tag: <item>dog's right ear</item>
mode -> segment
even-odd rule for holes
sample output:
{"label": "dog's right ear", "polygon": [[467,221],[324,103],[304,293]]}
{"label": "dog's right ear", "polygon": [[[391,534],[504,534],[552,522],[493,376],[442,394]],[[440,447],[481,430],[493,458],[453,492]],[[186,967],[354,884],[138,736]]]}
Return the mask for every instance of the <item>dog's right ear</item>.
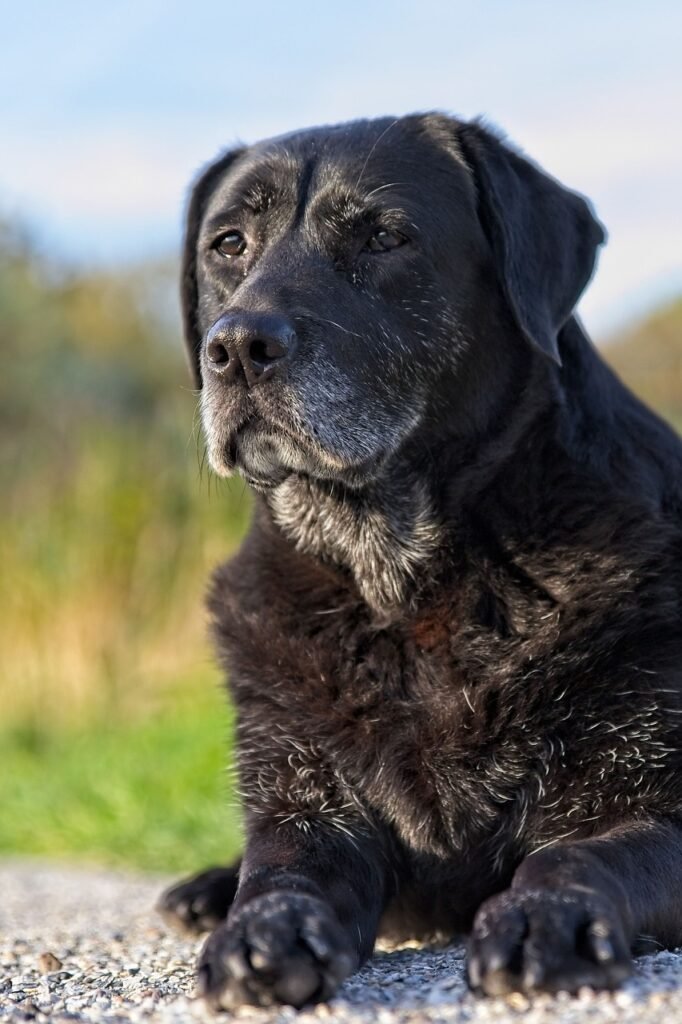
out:
{"label": "dog's right ear", "polygon": [[201,389],[200,352],[202,338],[198,323],[198,290],[196,265],[198,236],[206,205],[219,181],[231,166],[244,152],[244,148],[237,148],[229,151],[205,169],[194,182],[187,208],[181,270],[181,306],[186,350],[190,369],[196,389]]}

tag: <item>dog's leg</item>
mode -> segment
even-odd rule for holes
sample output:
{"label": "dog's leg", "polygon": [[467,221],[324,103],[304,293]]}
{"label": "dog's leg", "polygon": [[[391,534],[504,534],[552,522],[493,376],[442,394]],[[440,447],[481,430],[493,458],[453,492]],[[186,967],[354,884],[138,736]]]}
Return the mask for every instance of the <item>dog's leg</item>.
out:
{"label": "dog's leg", "polygon": [[240,860],[228,867],[212,868],[185,879],[165,891],[160,898],[157,909],[168,923],[185,931],[197,934],[213,930],[225,919],[237,891],[240,866]]}
{"label": "dog's leg", "polygon": [[300,1006],[330,997],[341,981],[362,963],[373,949],[378,921],[386,901],[386,883],[377,841],[361,829],[342,831],[322,824],[300,829],[293,823],[270,824],[262,821],[251,832],[241,867],[239,889],[227,920],[208,939],[199,962],[199,988],[214,1008],[230,1008],[243,1004],[268,1005],[279,1002]]}
{"label": "dog's leg", "polygon": [[644,940],[669,948],[682,942],[682,823],[668,819],[622,825],[601,837],[559,845],[530,855],[519,866],[509,889],[483,903],[476,916],[469,947],[468,974],[470,987],[490,995],[529,990],[575,991],[582,986],[613,989],[632,972],[631,952]]}

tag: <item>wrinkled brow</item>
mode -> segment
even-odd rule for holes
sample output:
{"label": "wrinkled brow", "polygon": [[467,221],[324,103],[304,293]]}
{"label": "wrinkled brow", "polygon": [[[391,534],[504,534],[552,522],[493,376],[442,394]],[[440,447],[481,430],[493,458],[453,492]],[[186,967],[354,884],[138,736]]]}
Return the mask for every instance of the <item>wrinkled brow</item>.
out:
{"label": "wrinkled brow", "polygon": [[227,216],[246,211],[255,214],[264,213],[278,203],[295,201],[298,187],[298,175],[290,161],[282,160],[259,166],[248,167],[227,181],[216,197],[219,210],[208,222],[208,226],[220,226]]}
{"label": "wrinkled brow", "polygon": [[207,222],[207,228],[219,227],[229,217],[245,211],[255,215],[265,212],[273,206],[281,199],[282,191],[273,184],[263,180],[253,179],[253,180],[231,186],[221,194],[219,204],[219,212],[215,213]]}
{"label": "wrinkled brow", "polygon": [[318,194],[312,201],[309,213],[314,219],[328,224],[337,229],[352,229],[359,226],[381,221],[388,226],[400,227],[408,223],[411,217],[403,197],[396,193],[393,183],[368,192],[360,191],[352,187],[345,188],[337,186]]}
{"label": "wrinkled brow", "polygon": [[241,186],[239,199],[241,204],[255,213],[263,212],[270,208],[281,196],[284,190],[272,181],[262,178],[255,177]]}

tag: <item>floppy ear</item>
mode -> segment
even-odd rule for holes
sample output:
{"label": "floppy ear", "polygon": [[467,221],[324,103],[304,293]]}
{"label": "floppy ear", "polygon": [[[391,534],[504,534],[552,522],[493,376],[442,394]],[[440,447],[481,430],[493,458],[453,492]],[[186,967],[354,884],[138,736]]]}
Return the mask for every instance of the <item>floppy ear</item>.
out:
{"label": "floppy ear", "polygon": [[568,190],[504,144],[479,123],[461,124],[458,135],[462,153],[474,176],[478,192],[479,216],[492,248],[498,275],[510,308],[521,331],[536,348],[561,366],[558,333],[569,318],[593,272],[598,247],[605,239],[604,231],[593,215],[586,199]]}
{"label": "floppy ear", "polygon": [[196,266],[197,258],[197,240],[206,205],[218,181],[239,156],[244,152],[243,147],[229,151],[201,172],[193,185],[187,208],[181,270],[181,305],[185,342],[189,365],[196,387],[201,389],[200,357],[201,335],[197,322],[198,302],[198,292]]}

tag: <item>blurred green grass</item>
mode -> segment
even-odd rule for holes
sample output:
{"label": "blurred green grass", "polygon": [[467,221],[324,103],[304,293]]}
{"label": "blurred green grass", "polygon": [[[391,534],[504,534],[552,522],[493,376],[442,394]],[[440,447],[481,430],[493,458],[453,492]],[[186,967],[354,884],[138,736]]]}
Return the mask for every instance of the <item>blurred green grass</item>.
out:
{"label": "blurred green grass", "polygon": [[[0,222],[0,595],[0,854],[60,857],[164,871],[188,871],[233,857],[241,844],[230,771],[231,716],[205,636],[203,593],[210,570],[234,550],[247,526],[251,503],[242,482],[215,482],[202,468],[203,455],[196,429],[196,403],[184,362],[174,301],[176,269],[173,263],[134,267],[125,272],[73,273],[44,257],[20,227]],[[682,302],[663,310],[604,352],[627,381],[668,416],[682,423]]]}
{"label": "blurred green grass", "polygon": [[3,785],[3,812],[0,818],[0,851],[136,867],[152,871],[188,872],[232,859],[240,850],[239,818],[230,779],[224,768],[229,750],[229,720],[222,697],[215,693],[215,701],[203,697],[195,703],[170,704],[156,716],[128,721],[119,718],[91,721],[86,728],[40,726],[16,723],[0,732],[0,756],[5,774]]}
{"label": "blurred green grass", "polygon": [[4,355],[0,389],[0,763],[2,767],[0,853],[75,857],[160,870],[186,870],[234,855],[240,840],[229,775],[230,713],[205,635],[203,595],[210,569],[233,551],[248,523],[250,500],[242,483],[219,484],[201,469],[202,452],[193,424],[197,397],[191,392],[174,313],[175,267],[163,265],[134,268],[124,274],[73,274],[48,262],[16,227],[0,224],[0,348]]}

